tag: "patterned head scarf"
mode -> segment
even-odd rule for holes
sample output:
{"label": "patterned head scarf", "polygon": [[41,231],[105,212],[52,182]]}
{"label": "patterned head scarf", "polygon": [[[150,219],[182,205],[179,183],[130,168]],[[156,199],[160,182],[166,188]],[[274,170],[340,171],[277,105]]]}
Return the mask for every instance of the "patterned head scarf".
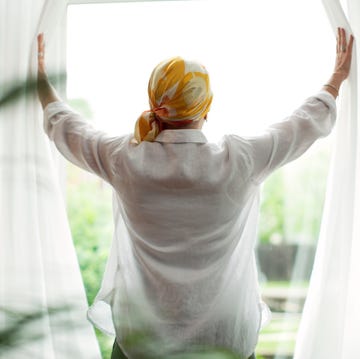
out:
{"label": "patterned head scarf", "polygon": [[148,141],[152,142],[162,130],[162,123],[166,122],[180,127],[190,123],[204,118],[208,112],[212,101],[212,93],[210,87],[208,73],[204,66],[192,61],[187,61],[179,57],[175,57],[162,62],[156,66],[151,75],[148,86],[148,90],[150,110],[143,112],[136,122],[134,136],[137,142]]}

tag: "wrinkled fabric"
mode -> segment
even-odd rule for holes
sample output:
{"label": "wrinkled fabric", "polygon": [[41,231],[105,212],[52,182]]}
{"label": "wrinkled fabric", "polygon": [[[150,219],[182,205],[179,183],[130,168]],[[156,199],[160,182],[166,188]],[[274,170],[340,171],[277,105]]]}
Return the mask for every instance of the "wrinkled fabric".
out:
{"label": "wrinkled fabric", "polygon": [[159,356],[189,350],[195,345],[225,347],[246,358],[254,352],[260,329],[270,318],[270,312],[260,297],[254,251],[257,234],[260,184],[276,169],[304,153],[315,140],[330,133],[336,119],[336,103],[332,95],[323,91],[309,98],[284,121],[273,125],[259,136],[248,138],[227,134],[219,144],[209,143],[201,130],[192,129],[164,130],[152,142],[132,143],[133,134],[117,137],[96,130],[62,102],[50,103],[45,110],[44,122],[45,130],[63,155],[75,164],[98,175],[111,184],[114,190],[113,201],[115,232],[102,285],[93,305],[89,308],[88,317],[99,329],[110,334],[116,333],[117,342],[128,358],[138,358],[141,346],[131,346],[128,339],[141,333],[145,334],[153,345],[145,348],[149,354],[153,348]]}
{"label": "wrinkled fabric", "polygon": [[153,141],[163,128],[162,122],[170,122],[179,126],[186,125],[193,121],[197,121],[205,117],[209,110],[212,100],[212,93],[210,88],[209,77],[205,67],[193,61],[188,61],[179,57],[175,57],[162,62],[156,66],[151,75],[148,86],[149,103],[151,109],[142,113],[135,125],[135,131],[134,136],[137,142],[146,141]]}
{"label": "wrinkled fabric", "polygon": [[359,85],[360,81],[360,69],[357,55],[360,51],[360,0],[341,1],[337,0],[321,0],[336,38],[338,26],[346,29],[347,40],[352,33],[355,39],[353,47],[351,67],[348,79],[342,84],[338,101],[338,114],[339,120],[337,124],[322,218],[315,259],[307,296],[298,332],[294,357],[295,359],[330,358],[336,358],[340,359],[360,357],[360,343],[359,339],[360,327],[360,289],[359,285],[360,269],[360,129]]}
{"label": "wrinkled fabric", "polygon": [[101,359],[101,354],[93,327],[85,318],[84,313],[88,306],[78,261],[72,240],[62,191],[59,185],[59,178],[56,170],[57,158],[52,156],[53,149],[43,132],[40,119],[42,114],[41,106],[34,92],[34,83],[37,73],[37,51],[36,34],[44,32],[49,44],[46,56],[50,77],[57,73],[61,79],[66,58],[65,54],[66,20],[67,0],[15,0],[0,2],[0,95],[2,102],[0,106],[0,331],[0,358],[23,359]]}

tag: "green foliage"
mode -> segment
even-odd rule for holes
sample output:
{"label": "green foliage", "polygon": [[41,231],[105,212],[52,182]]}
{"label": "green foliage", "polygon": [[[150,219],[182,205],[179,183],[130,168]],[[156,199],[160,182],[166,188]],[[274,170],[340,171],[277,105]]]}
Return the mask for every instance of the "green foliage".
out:
{"label": "green foliage", "polygon": [[132,330],[132,333],[127,335],[123,340],[123,345],[131,349],[131,354],[138,359],[244,359],[243,357],[226,348],[217,347],[206,345],[196,345],[188,344],[186,347],[185,352],[168,354],[167,349],[161,350],[165,348],[159,343],[159,340],[148,331],[140,329],[141,330]]}
{"label": "green foliage", "polygon": [[326,182],[329,164],[329,147],[320,145],[316,150],[312,152],[307,156],[300,159],[295,163],[289,165],[285,168],[286,178],[286,201],[285,206],[287,215],[285,219],[285,225],[284,232],[286,237],[293,242],[312,243],[316,243],[320,228],[326,188]]}
{"label": "green foliage", "polygon": [[[29,344],[34,346],[34,343],[43,341],[46,336],[46,328],[44,328],[44,322],[50,322],[57,335],[67,332],[69,327],[74,324],[70,319],[79,315],[80,308],[75,305],[50,306],[39,302],[37,305],[33,303],[32,308],[22,309],[14,307],[13,309],[5,308],[0,308],[0,315],[2,323],[0,327],[0,358],[14,358],[15,353],[19,348],[24,351],[29,348]],[[63,354],[59,352],[59,357]],[[65,351],[69,354],[67,350]]]}
{"label": "green foliage", "polygon": [[86,118],[89,119],[93,118],[93,112],[91,107],[89,103],[86,99],[82,98],[73,98],[68,100],[69,105],[74,109],[80,113]]}
{"label": "green foliage", "polygon": [[261,243],[267,243],[272,242],[280,244],[284,242],[299,243],[316,243],[321,223],[323,205],[324,201],[329,160],[329,148],[326,144],[322,144],[305,155],[300,159],[293,163],[289,164],[283,168],[274,172],[264,183],[262,191],[262,197],[259,226],[259,238]]}
{"label": "green foliage", "polygon": [[86,284],[88,301],[91,303],[95,296],[99,287],[104,269],[112,236],[112,228],[111,192],[108,187],[104,187],[99,180],[90,179],[78,185],[74,184],[69,185],[67,191],[67,210],[72,234],[81,268],[84,281]]}
{"label": "green foliage", "polygon": [[95,327],[95,332],[98,340],[102,356],[103,359],[110,359],[112,351],[113,344],[114,342],[114,338],[106,335],[97,329]]}
{"label": "green foliage", "polygon": [[[67,211],[73,238],[87,295],[88,303],[92,303],[100,286],[111,242],[113,230],[111,199],[111,189],[101,181],[77,168],[69,164],[68,172],[69,182],[67,188]],[[108,337],[96,329],[96,334],[99,342],[103,358],[110,358],[114,338]]]}
{"label": "green foliage", "polygon": [[[24,81],[20,81],[17,83],[13,82],[9,84],[1,84],[0,89],[0,107],[8,105],[21,99],[22,98],[32,95],[37,92],[38,86],[41,86],[41,82],[38,82],[37,75],[36,77],[24,79]],[[48,75],[48,81],[58,87],[65,83],[66,77],[65,73],[54,75]]]}
{"label": "green foliage", "polygon": [[277,235],[282,238],[284,231],[285,206],[284,205],[284,186],[283,171],[277,171],[269,177],[264,186],[262,192],[261,213],[259,225],[259,239],[261,243],[268,243],[273,236]]}

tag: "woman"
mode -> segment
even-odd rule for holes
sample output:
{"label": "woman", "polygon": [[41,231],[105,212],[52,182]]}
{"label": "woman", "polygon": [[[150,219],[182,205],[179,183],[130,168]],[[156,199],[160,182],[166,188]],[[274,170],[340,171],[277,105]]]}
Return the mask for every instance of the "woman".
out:
{"label": "woman", "polygon": [[[336,118],[336,99],[340,86],[349,74],[353,42],[353,35],[347,45],[345,30],[338,28],[335,70],[329,80],[318,94],[309,98],[285,121],[273,125],[261,136],[250,138],[226,135],[220,145],[208,143],[201,130],[211,105],[212,95],[207,71],[203,66],[177,57],[160,63],[153,71],[148,86],[150,110],[143,113],[136,122],[134,135],[114,137],[96,130],[68,107],[58,96],[47,80],[45,67],[43,34],[38,36],[39,96],[44,112],[44,128],[49,137],[67,159],[84,169],[95,173],[114,187],[114,210],[115,232],[109,260],[100,292],[88,313],[89,319],[103,331],[116,334],[112,358],[168,357],[173,354],[212,347],[226,348],[236,353],[242,358],[253,358],[260,328],[269,319],[269,310],[260,300],[254,256],[257,217],[259,210],[259,186],[272,171],[303,154],[315,140],[330,133]],[[132,346],[130,338],[144,332],[151,345]]]}

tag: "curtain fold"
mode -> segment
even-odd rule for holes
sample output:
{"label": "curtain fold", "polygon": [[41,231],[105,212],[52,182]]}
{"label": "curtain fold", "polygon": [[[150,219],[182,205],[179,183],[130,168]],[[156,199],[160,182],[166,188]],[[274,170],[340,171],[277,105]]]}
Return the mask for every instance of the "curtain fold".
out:
{"label": "curtain fold", "polygon": [[[55,164],[50,145],[42,129],[42,113],[39,102],[30,87],[21,86],[20,97],[0,107],[0,332],[6,334],[6,329],[15,329],[11,335],[2,338],[0,356],[18,359],[32,357],[38,359],[67,358],[101,358],[99,349],[93,329],[86,319],[87,302],[80,272],[67,220],[64,201],[60,188]],[[27,79],[30,85],[36,74],[36,34],[44,31],[48,45],[46,50],[50,73],[61,73],[65,67],[65,30],[66,0],[1,0],[0,5],[0,95]]]}
{"label": "curtain fold", "polygon": [[360,352],[360,343],[357,336],[360,331],[360,289],[358,282],[360,271],[360,196],[359,188],[360,178],[360,166],[359,162],[360,144],[358,101],[358,67],[356,54],[359,49],[358,41],[360,36],[359,26],[360,20],[360,0],[348,0],[346,15],[339,0],[323,0],[324,7],[335,34],[338,27],[345,27],[348,36],[353,33],[355,38],[351,71],[349,77],[343,84],[338,102],[338,116],[336,128],[336,142],[333,150],[321,228],[315,261],[308,294],[303,313],[298,334],[294,358],[298,359],[357,358]]}

